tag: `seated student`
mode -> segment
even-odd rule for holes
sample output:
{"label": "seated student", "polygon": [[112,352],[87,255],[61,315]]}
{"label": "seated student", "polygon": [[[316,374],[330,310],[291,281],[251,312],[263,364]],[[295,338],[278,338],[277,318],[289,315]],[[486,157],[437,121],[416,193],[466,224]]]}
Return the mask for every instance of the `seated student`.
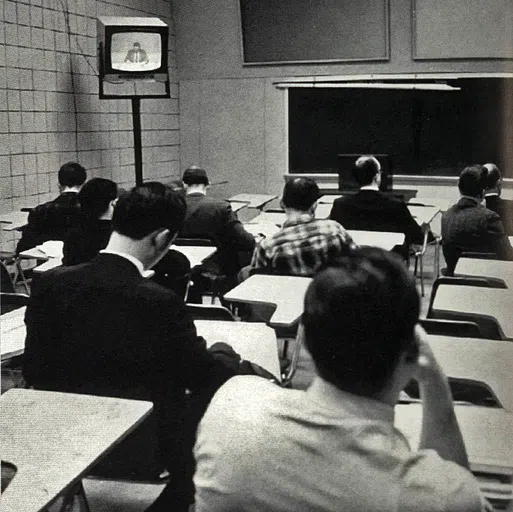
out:
{"label": "seated student", "polygon": [[262,239],[255,249],[249,269],[263,269],[272,273],[286,274],[302,276],[312,276],[320,268],[330,263],[335,259],[356,247],[348,233],[344,230],[340,224],[332,220],[315,218],[315,211],[320,194],[317,183],[309,178],[295,178],[287,182],[284,188],[281,204],[286,214],[286,220],[280,231],[271,237]]}
{"label": "seated student", "polygon": [[103,249],[107,246],[112,230],[111,222],[114,206],[118,196],[117,184],[111,180],[100,178],[93,178],[84,185],[78,194],[78,198],[81,208],[81,223],[71,231],[68,237],[64,242],[63,253],[63,265],[73,265],[90,261]]}
{"label": "seated student", "polygon": [[59,196],[53,200],[35,207],[28,215],[28,224],[22,230],[22,236],[17,245],[16,252],[18,253],[36,246],[50,240],[59,240],[64,241],[72,230],[78,225],[80,217],[80,207],[77,194],[87,178],[85,167],[75,162],[68,162],[59,168],[58,177],[59,185],[61,192]]}
{"label": "seated student", "polygon": [[[425,340],[423,330],[416,325],[419,317],[419,299],[413,279],[397,255],[375,248],[363,248],[343,258],[338,264],[317,273],[307,291],[303,316],[305,341],[315,363],[317,376],[307,391],[284,389],[250,377],[236,377],[223,386],[213,398],[199,426],[195,450],[197,468],[194,478],[196,489],[196,512],[247,511],[261,512],[308,511],[324,512],[343,511],[359,512],[418,511],[476,512],[483,510],[478,483],[468,469],[467,455],[454,411],[448,381]],[[394,427],[394,409],[401,391],[412,378],[418,380],[421,391],[424,420],[419,451],[413,452],[403,434]]]}
{"label": "seated student", "polygon": [[509,237],[513,235],[513,201],[505,199],[501,197],[502,187],[502,176],[497,166],[491,162],[484,165],[487,171],[487,175],[484,193],[485,204],[488,209],[497,213],[501,219],[506,233]]}
{"label": "seated student", "polygon": [[462,252],[486,252],[493,253],[500,259],[513,260],[513,250],[505,233],[503,225],[498,214],[481,205],[487,174],[486,168],[480,165],[473,165],[464,168],[459,177],[458,186],[461,197],[458,202],[442,214],[441,229],[443,254],[447,264],[446,275],[453,275],[458,259]]}
{"label": "seated student", "polygon": [[217,388],[240,370],[253,372],[253,367],[241,364],[235,369],[217,360],[206,348],[205,340],[197,335],[195,326],[182,300],[173,292],[148,279],[148,270],[166,254],[183,222],[186,208],[184,198],[161,183],[149,182],[134,189],[118,201],[112,219],[113,231],[106,249],[88,263],[69,267],[61,267],[45,272],[34,286],[26,314],[27,333],[23,374],[28,385],[40,389],[140,399],[152,401],[158,425],[161,462],[171,475],[170,485],[150,510],[170,510],[169,503],[173,503],[173,510],[186,511],[193,498],[191,467],[194,421],[187,416],[186,388],[199,400],[198,410],[204,407]]}
{"label": "seated student", "polygon": [[406,234],[404,244],[393,249],[404,257],[408,260],[409,248],[412,243],[423,244],[423,234],[422,229],[412,216],[405,203],[397,198],[386,195],[378,190],[381,182],[381,166],[378,160],[372,156],[361,156],[356,160],[353,175],[355,179],[360,185],[360,189],[356,194],[340,197],[335,200],[330,214],[330,218],[340,223],[346,229],[355,230],[391,232],[398,232]]}

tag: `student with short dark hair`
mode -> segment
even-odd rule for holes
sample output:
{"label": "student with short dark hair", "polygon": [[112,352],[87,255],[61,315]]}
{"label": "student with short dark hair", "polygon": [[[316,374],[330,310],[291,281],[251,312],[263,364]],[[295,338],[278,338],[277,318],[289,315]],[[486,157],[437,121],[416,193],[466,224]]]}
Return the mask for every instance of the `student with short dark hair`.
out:
{"label": "student with short dark hair", "polygon": [[62,165],[58,172],[59,187],[61,192],[59,196],[53,200],[35,207],[28,215],[28,223],[22,230],[22,236],[17,245],[16,252],[18,253],[36,246],[50,240],[57,240],[64,241],[69,235],[72,229],[78,226],[80,218],[80,207],[77,194],[87,178],[85,167],[75,162],[69,162]]}
{"label": "student with short dark hair", "polygon": [[[316,274],[305,295],[303,319],[305,343],[314,361],[317,375],[307,391],[283,389],[249,377],[236,377],[223,386],[213,398],[199,426],[195,448],[196,512],[258,511],[277,512],[297,510],[322,512],[343,511],[359,512],[418,511],[476,512],[484,510],[478,483],[469,470],[466,452],[453,407],[448,381],[425,340],[423,330],[417,325],[420,303],[413,279],[397,255],[374,248],[363,248],[342,258],[339,262]],[[424,417],[419,451],[413,452],[403,434],[394,427],[394,409],[401,391],[412,378],[419,382]]]}
{"label": "student with short dark hair", "polygon": [[488,163],[483,166],[487,169],[487,175],[484,193],[485,204],[487,208],[497,213],[501,219],[506,233],[509,237],[513,235],[513,201],[501,197],[502,189],[502,176],[497,166],[492,163]]}

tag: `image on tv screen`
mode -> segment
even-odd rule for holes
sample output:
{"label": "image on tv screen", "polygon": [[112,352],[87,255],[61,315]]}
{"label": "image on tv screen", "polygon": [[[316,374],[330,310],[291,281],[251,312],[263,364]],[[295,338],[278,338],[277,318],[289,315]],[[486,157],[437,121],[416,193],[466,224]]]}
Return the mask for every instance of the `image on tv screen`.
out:
{"label": "image on tv screen", "polygon": [[139,32],[125,32],[113,33],[111,41],[111,61],[113,70],[138,72],[143,71],[153,71],[161,68],[162,56],[162,46],[160,33]]}

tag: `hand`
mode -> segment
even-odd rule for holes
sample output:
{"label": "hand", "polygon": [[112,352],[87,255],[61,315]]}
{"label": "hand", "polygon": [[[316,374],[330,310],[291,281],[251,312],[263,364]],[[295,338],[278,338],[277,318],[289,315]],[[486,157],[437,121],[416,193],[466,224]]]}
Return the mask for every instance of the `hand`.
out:
{"label": "hand", "polygon": [[445,375],[441,367],[434,356],[433,352],[426,339],[426,332],[418,323],[415,327],[414,336],[419,349],[419,353],[417,361],[417,367],[414,374],[414,378],[420,383],[429,383],[435,381],[445,380]]}

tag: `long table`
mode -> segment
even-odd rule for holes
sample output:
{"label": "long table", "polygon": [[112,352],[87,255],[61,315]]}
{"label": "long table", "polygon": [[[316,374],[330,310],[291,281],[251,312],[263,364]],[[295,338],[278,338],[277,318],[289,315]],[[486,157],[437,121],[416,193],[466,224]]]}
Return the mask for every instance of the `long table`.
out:
{"label": "long table", "polygon": [[513,289],[513,261],[494,260],[467,258],[459,258],[454,272],[458,275],[466,275],[482,277],[488,277],[502,279],[509,288]]}
{"label": "long table", "polygon": [[143,421],[150,413],[153,407],[150,402],[54,392],[18,389],[11,389],[0,397],[0,444],[2,448],[2,459],[15,465],[18,471],[1,497],[1,512],[38,512],[44,509],[58,497],[73,487],[89,469]]}

